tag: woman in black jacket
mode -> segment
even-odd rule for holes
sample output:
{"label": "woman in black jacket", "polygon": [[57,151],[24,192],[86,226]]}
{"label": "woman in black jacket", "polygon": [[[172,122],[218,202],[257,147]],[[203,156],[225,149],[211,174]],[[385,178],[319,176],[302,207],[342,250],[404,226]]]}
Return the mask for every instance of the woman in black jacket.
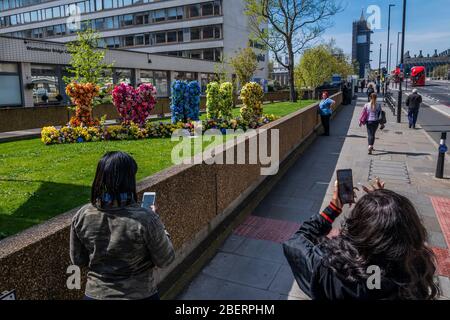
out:
{"label": "woman in black jacket", "polygon": [[[436,268],[432,251],[426,245],[427,233],[412,203],[406,198],[394,192],[384,189],[384,183],[377,180],[377,184],[370,189],[363,187],[367,194],[359,200],[344,222],[339,235],[333,238],[326,238],[332,227],[332,223],[343,210],[336,190],[329,206],[321,213],[314,216],[302,225],[296,234],[288,241],[283,244],[284,253],[292,269],[295,279],[302,290],[313,299],[326,299],[330,300],[351,299],[365,300],[372,299],[435,299],[440,292],[433,280]],[[379,286],[375,285],[376,269],[380,271]]]}

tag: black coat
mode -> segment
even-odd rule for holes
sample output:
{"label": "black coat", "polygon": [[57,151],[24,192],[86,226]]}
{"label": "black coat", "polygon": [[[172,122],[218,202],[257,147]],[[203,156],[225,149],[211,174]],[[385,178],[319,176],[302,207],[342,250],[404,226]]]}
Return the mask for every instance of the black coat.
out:
{"label": "black coat", "polygon": [[405,103],[408,108],[412,110],[417,110],[419,109],[422,102],[422,96],[416,93],[412,93],[412,94],[408,96]]}
{"label": "black coat", "polygon": [[292,238],[283,244],[284,253],[290,265],[296,281],[303,292],[313,299],[330,300],[353,299],[362,300],[385,299],[392,299],[396,297],[396,287],[394,283],[386,279],[381,278],[381,289],[374,289],[370,290],[366,285],[366,281],[356,282],[351,282],[344,279],[341,275],[337,274],[329,267],[327,267],[325,259],[326,255],[319,245],[319,241],[331,231],[332,223],[320,215],[315,215],[308,221],[303,223],[299,230],[294,235]]}

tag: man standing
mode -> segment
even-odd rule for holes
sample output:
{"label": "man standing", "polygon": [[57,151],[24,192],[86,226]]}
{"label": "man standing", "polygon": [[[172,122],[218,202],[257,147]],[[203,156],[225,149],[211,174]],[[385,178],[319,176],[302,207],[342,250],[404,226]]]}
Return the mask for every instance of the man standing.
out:
{"label": "man standing", "polygon": [[412,94],[407,97],[406,101],[406,105],[408,108],[408,112],[409,128],[415,128],[418,116],[420,106],[422,102],[422,96],[418,93],[417,89],[413,89]]}
{"label": "man standing", "polygon": [[366,80],[364,79],[363,78],[360,84],[361,88],[361,92],[364,92],[364,90],[366,86]]}

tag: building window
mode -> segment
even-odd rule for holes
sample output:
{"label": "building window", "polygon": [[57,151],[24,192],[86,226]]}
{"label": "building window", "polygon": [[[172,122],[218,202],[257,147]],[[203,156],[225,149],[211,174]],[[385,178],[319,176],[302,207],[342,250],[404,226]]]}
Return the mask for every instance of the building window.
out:
{"label": "building window", "polygon": [[191,41],[200,40],[201,40],[201,29],[199,28],[191,28],[191,37],[190,35]]}
{"label": "building window", "polygon": [[214,10],[213,5],[212,3],[205,3],[207,4],[202,4],[202,16],[209,16],[214,14]]}
{"label": "building window", "polygon": [[171,8],[167,9],[167,19],[172,21],[173,20],[179,20],[183,19],[183,11],[182,7],[177,7],[175,8]]}
{"label": "building window", "polygon": [[133,84],[132,81],[132,71],[129,69],[115,69],[115,83],[118,84],[122,83]]}
{"label": "building window", "polygon": [[130,46],[134,46],[134,36],[125,36],[124,39],[124,46],[128,47]]}
{"label": "building window", "polygon": [[177,42],[177,31],[169,31],[171,32],[167,32],[167,42],[169,43],[173,42]]}
{"label": "building window", "polygon": [[214,49],[205,49],[203,52],[203,59],[206,60],[214,61]]}
{"label": "building window", "polygon": [[164,32],[160,32],[162,33],[157,33],[155,34],[156,44],[159,44],[166,43],[166,33]]}
{"label": "building window", "polygon": [[136,35],[135,38],[135,44],[136,46],[143,45],[144,45],[144,35]]}
{"label": "building window", "polygon": [[0,106],[18,106],[22,105],[22,98],[20,78],[18,65],[14,63],[0,63]]}
{"label": "building window", "polygon": [[185,80],[192,81],[197,80],[197,73],[193,72],[183,72],[179,71],[181,72],[174,72],[173,75],[175,80]]}
{"label": "building window", "polygon": [[219,1],[215,1],[214,4],[214,15],[219,16],[217,15],[221,15],[221,6]]}
{"label": "building window", "polygon": [[191,51],[189,55],[189,58],[194,59],[201,59],[202,57],[202,51],[200,50],[196,51]]}
{"label": "building window", "polygon": [[163,9],[159,10],[153,11],[153,22],[156,23],[165,21],[166,19],[165,9]]}
{"label": "building window", "polygon": [[31,65],[31,80],[34,86],[33,91],[33,98],[34,104],[58,103],[62,100],[59,90],[59,80],[56,66],[44,65]]}
{"label": "building window", "polygon": [[196,4],[194,5],[190,5],[188,8],[189,18],[199,17],[200,15],[200,4]]}
{"label": "building window", "polygon": [[210,39],[214,38],[214,31],[215,27],[211,26],[208,26],[203,28],[203,39]]}
{"label": "building window", "polygon": [[129,14],[128,15],[120,16],[122,18],[121,21],[121,26],[128,26],[133,25],[133,15]]}
{"label": "building window", "polygon": [[150,83],[154,85],[157,91],[157,96],[161,97],[165,97],[168,96],[168,81],[167,72],[165,71],[140,70],[140,82],[143,83]]}

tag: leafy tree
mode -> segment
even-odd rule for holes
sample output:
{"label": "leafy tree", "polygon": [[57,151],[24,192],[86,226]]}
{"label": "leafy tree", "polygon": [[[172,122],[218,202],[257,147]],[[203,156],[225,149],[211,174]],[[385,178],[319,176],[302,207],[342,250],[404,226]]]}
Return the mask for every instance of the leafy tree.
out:
{"label": "leafy tree", "polygon": [[446,64],[448,65],[441,65],[436,67],[433,71],[433,77],[439,78],[448,79],[448,78],[450,74],[450,65]]}
{"label": "leafy tree", "polygon": [[234,57],[230,59],[230,64],[233,68],[239,82],[241,86],[242,86],[249,82],[252,78],[258,66],[257,57],[253,50],[248,47],[243,49],[240,49]]}
{"label": "leafy tree", "polygon": [[223,83],[229,80],[230,76],[227,68],[227,64],[224,56],[219,63],[218,61],[214,66],[214,73],[215,73],[217,78],[217,82],[222,83]]}
{"label": "leafy tree", "polygon": [[67,71],[73,75],[63,78],[66,83],[74,82],[83,83],[90,83],[99,85],[103,85],[103,72],[108,69],[112,68],[113,64],[107,64],[103,62],[107,50],[99,48],[99,34],[89,27],[85,31],[78,31],[76,40],[67,44],[67,49],[71,56],[70,66]]}
{"label": "leafy tree", "polygon": [[[288,70],[290,89],[290,101],[296,101],[294,71],[295,55],[301,53],[327,29],[331,26],[330,18],[341,11],[341,5],[335,0],[246,0],[246,12],[249,17],[249,25],[252,32],[252,36],[263,43],[272,51],[277,62]],[[287,63],[282,59],[287,52],[288,58]]]}
{"label": "leafy tree", "polygon": [[330,80],[333,74],[339,74],[344,78],[353,73],[353,66],[347,62],[345,55],[336,55],[336,50],[330,50],[330,47],[326,45],[322,45],[306,50],[295,70],[295,76],[298,87],[307,87],[314,88],[321,85],[325,82]]}

